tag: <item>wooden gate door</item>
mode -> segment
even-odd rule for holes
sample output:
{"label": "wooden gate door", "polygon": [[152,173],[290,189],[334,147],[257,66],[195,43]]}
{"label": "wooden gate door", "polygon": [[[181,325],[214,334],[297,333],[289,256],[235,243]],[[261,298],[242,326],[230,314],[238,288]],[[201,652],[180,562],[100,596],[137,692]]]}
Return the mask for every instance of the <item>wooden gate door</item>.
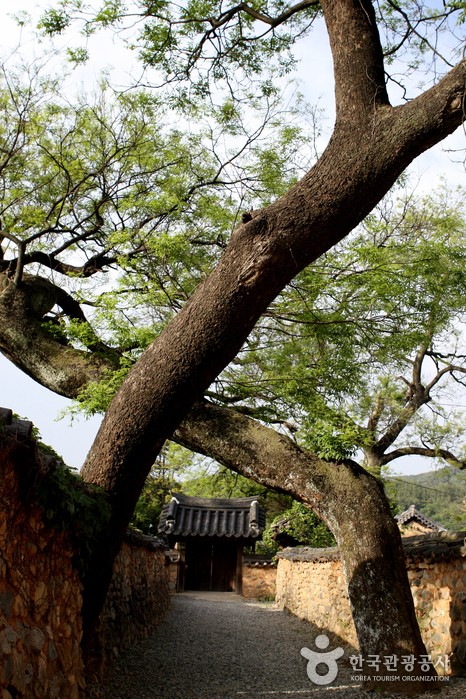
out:
{"label": "wooden gate door", "polygon": [[211,542],[205,539],[199,540],[191,540],[186,542],[185,561],[185,590],[203,591],[207,591],[211,589],[212,546]]}
{"label": "wooden gate door", "polygon": [[238,580],[237,572],[238,564],[241,573],[242,555],[238,561],[238,551],[242,551],[235,540],[231,541],[214,542],[206,539],[196,539],[186,541],[185,560],[185,590],[202,591],[217,591],[221,592],[236,591],[241,595],[241,580]]}
{"label": "wooden gate door", "polygon": [[225,541],[213,544],[212,576],[211,577],[211,589],[214,591],[235,591],[236,566],[237,558],[237,547],[236,540],[233,541]]}

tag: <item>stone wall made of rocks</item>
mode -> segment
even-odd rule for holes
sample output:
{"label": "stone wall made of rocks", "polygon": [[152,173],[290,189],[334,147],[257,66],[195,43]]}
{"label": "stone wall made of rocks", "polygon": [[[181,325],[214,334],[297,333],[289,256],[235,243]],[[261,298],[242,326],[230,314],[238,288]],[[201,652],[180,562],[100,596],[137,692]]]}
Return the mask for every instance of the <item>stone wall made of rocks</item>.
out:
{"label": "stone wall made of rocks", "polygon": [[0,446],[0,688],[3,692],[3,699],[20,696],[26,699],[77,699],[80,688],[84,688],[83,667],[79,643],[82,635],[80,611],[82,602],[80,580],[72,562],[74,553],[67,535],[47,528],[38,509],[23,502],[17,467],[17,457],[25,456],[12,439]]}
{"label": "stone wall made of rocks", "polygon": [[325,629],[336,634],[352,645],[357,645],[357,639],[344,578],[340,560],[330,557],[309,561],[284,559],[279,557],[277,572],[276,587],[276,602],[280,607],[288,610],[297,616],[310,621],[320,628]]}
{"label": "stone wall made of rocks", "polygon": [[[403,542],[407,556],[407,570],[418,621],[427,651],[434,657],[449,655],[466,636],[466,548],[464,544],[465,532],[445,532],[412,537]],[[296,549],[286,549],[278,555],[277,585],[276,600],[280,606],[328,631],[337,634],[344,640],[357,646],[357,638],[353,622],[340,559],[337,549]]]}
{"label": "stone wall made of rocks", "polygon": [[[0,410],[0,698],[5,699],[79,699],[85,686],[84,669],[81,654],[82,625],[81,621],[82,587],[74,562],[75,552],[69,537],[45,524],[40,510],[26,500],[32,479],[43,477],[53,460],[40,454],[31,433],[32,424],[12,418],[11,411]],[[122,650],[149,635],[169,606],[168,573],[164,553],[165,547],[159,540],[129,531],[126,540],[114,563],[113,578],[98,630],[93,643],[95,653],[91,656],[90,667],[94,675],[104,669],[107,661]]]}
{"label": "stone wall made of rocks", "polygon": [[165,555],[165,546],[155,538],[128,531],[125,541],[114,563],[112,580],[101,616],[101,622],[94,639],[91,658],[86,667],[86,672],[97,679],[104,671],[110,661],[124,649],[151,635],[170,606],[170,598],[168,582],[168,567]]}
{"label": "stone wall made of rocks", "polygon": [[466,597],[466,559],[432,562],[426,560],[415,563],[408,562],[408,575],[414,600],[415,609],[422,636],[428,652],[435,655],[450,654],[455,648],[458,642],[466,637],[466,605],[464,601]]}
{"label": "stone wall made of rocks", "polygon": [[276,566],[267,565],[263,566],[256,564],[246,564],[243,565],[242,574],[242,595],[247,598],[256,599],[266,599],[270,600],[275,598],[277,570]]}

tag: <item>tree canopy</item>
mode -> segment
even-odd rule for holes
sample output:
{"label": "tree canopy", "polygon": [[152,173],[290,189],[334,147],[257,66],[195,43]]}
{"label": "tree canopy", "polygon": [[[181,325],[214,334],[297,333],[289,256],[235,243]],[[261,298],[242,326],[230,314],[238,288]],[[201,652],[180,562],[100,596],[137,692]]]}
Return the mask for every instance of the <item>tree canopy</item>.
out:
{"label": "tree canopy", "polygon": [[[65,33],[69,27],[79,25],[83,40],[68,50],[70,58],[76,62],[89,60],[86,38],[99,31],[109,28],[118,33],[135,52],[145,71],[143,79],[156,86],[168,86],[175,105],[178,98],[183,108],[191,108],[197,98],[202,99],[224,86],[231,96],[244,79],[262,89],[268,74],[286,75],[296,66],[296,59],[293,53],[296,44],[322,28],[321,20],[325,17],[325,6],[317,0],[304,0],[298,3],[262,0],[252,3],[229,3],[193,0],[187,3],[144,0],[133,0],[129,3],[121,0],[103,0],[97,8],[83,3],[79,0],[62,0],[44,13],[39,23],[42,32],[51,36]],[[385,60],[387,79],[401,98],[406,98],[418,88],[417,80],[423,73],[432,84],[457,62],[462,50],[463,26],[466,17],[464,2],[436,2],[398,2],[389,0],[375,5],[375,17],[381,40],[381,47]]]}
{"label": "tree canopy", "polygon": [[[465,293],[464,192],[450,192],[445,185],[434,195],[418,199],[407,189],[397,188],[363,223],[358,230],[296,277],[269,307],[233,362],[222,372],[204,396],[216,404],[231,407],[250,416],[290,432],[298,442],[324,458],[344,458],[362,450],[365,465],[380,474],[380,468],[405,455],[415,454],[448,460],[464,468],[464,435],[462,413],[449,406],[453,389],[460,393],[466,368],[462,327],[465,317]],[[121,302],[121,286],[104,294],[100,331],[106,334],[108,344],[117,346],[124,332],[157,333],[160,327],[148,321],[148,310],[154,302],[153,295],[137,282],[132,290],[126,277],[121,281],[126,294]],[[127,363],[98,382],[87,384],[74,409],[105,412],[122,376],[129,370],[131,354],[127,354]],[[182,299],[178,289],[197,271],[203,260],[193,246],[190,258],[199,262],[190,269],[181,267],[178,249],[165,262],[170,271],[164,289],[167,300],[164,307],[175,311]],[[63,333],[73,342],[73,328],[63,323]],[[133,273],[138,274],[138,264],[133,262]]]}
{"label": "tree canopy", "polygon": [[[144,90],[117,95],[103,79],[93,95],[79,94],[74,102],[60,96],[60,79],[50,78],[39,64],[28,70],[4,70],[0,86],[1,192],[0,215],[0,284],[4,292],[0,343],[2,351],[26,373],[63,396],[76,396],[92,376],[97,380],[103,371],[120,369],[122,375],[180,308],[218,259],[243,207],[264,204],[288,188],[312,157],[310,143],[306,154],[298,151],[317,126],[312,113],[309,131],[295,121],[298,113],[307,112],[296,103],[286,108],[281,105],[278,92],[273,90],[254,112],[255,128],[250,132],[251,119],[242,124],[239,112],[232,143],[224,144],[225,128],[215,109],[205,108],[212,118],[207,126],[200,116],[190,132],[177,129],[164,101]],[[54,362],[62,360],[60,371],[54,371]],[[11,296],[14,292],[16,314],[12,312]],[[85,311],[93,320],[93,328],[87,321]]]}

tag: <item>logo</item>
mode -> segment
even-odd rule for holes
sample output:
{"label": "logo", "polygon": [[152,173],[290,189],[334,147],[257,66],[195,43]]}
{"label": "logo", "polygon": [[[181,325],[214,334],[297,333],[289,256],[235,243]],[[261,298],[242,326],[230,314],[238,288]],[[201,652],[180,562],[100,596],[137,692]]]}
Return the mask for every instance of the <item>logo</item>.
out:
{"label": "logo", "polygon": [[[307,670],[307,674],[312,683],[319,685],[328,685],[337,677],[338,671],[338,666],[336,660],[344,654],[344,650],[339,647],[331,651],[324,653],[315,652],[304,646],[300,652],[302,656],[308,659]],[[315,640],[315,644],[319,649],[324,650],[329,646],[329,638],[325,635],[319,635]],[[316,669],[319,664],[325,664],[328,668],[328,672],[323,675],[317,673]]]}

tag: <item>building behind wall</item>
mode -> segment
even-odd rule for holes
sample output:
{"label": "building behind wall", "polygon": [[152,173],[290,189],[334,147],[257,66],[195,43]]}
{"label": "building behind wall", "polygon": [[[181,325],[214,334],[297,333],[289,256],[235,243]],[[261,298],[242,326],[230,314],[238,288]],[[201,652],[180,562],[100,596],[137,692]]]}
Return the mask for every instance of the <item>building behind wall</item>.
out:
{"label": "building behind wall", "polygon": [[399,528],[401,532],[402,537],[413,536],[417,536],[423,533],[430,533],[443,532],[447,531],[445,527],[426,516],[412,504],[407,510],[402,513],[395,516]]}
{"label": "building behind wall", "polygon": [[223,499],[215,499],[194,497],[173,492],[171,501],[164,507],[158,529],[159,533],[165,535],[172,550],[176,546],[177,551],[171,554],[172,561],[178,563],[176,580],[172,582],[178,591],[190,590],[207,591],[232,591],[242,595],[243,548],[252,546],[261,537],[266,525],[266,515],[255,497]]}

